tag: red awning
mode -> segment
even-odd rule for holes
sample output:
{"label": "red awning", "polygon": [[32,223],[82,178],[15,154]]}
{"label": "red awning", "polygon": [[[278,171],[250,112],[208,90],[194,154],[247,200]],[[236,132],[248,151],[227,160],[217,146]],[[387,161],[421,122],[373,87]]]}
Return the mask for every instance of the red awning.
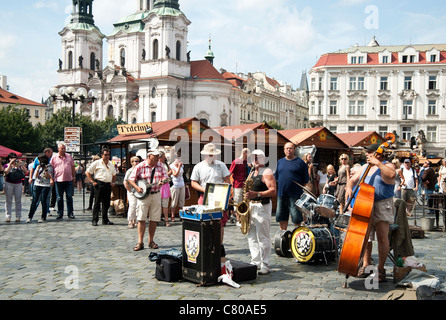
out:
{"label": "red awning", "polygon": [[0,156],[2,157],[6,157],[10,154],[8,153],[16,153],[18,157],[21,157],[22,155],[22,153],[8,148],[0,145]]}

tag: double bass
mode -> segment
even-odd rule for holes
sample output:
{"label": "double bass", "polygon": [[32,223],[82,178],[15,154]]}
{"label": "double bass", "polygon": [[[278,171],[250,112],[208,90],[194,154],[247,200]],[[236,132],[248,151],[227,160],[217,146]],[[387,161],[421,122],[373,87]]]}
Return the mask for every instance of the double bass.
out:
{"label": "double bass", "polygon": [[[355,200],[344,242],[339,259],[338,268],[338,272],[346,275],[346,279],[350,276],[356,277],[358,273],[360,263],[364,255],[370,232],[370,227],[369,223],[374,202],[374,198],[375,188],[364,181],[373,165],[369,163],[359,182],[356,186],[344,209],[344,214],[347,210],[354,198]],[[385,148],[388,148],[391,144],[395,142],[395,135],[388,132],[385,136],[386,142],[380,145],[378,149],[375,151],[375,155],[379,153],[383,153]]]}

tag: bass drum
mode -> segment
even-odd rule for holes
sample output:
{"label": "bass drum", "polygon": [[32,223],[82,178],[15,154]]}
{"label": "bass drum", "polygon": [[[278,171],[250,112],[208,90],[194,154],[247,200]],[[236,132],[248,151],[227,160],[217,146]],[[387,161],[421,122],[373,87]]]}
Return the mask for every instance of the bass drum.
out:
{"label": "bass drum", "polygon": [[285,230],[279,230],[276,234],[274,238],[274,246],[275,252],[278,256],[285,257],[291,257],[290,244],[291,235],[292,235],[291,231]]}
{"label": "bass drum", "polygon": [[329,229],[325,227],[307,227],[302,226],[295,228],[292,234],[290,243],[291,247],[291,253],[298,262],[305,263],[320,261],[325,261],[326,265],[329,259],[333,259],[336,255],[335,246],[335,240]]}

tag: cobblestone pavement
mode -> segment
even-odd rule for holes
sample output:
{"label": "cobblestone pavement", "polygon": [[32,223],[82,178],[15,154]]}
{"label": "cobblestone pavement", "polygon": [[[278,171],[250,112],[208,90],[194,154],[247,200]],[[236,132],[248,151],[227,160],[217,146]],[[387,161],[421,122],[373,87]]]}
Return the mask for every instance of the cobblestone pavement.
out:
{"label": "cobblestone pavement", "polygon": [[[66,217],[61,221],[56,221],[54,214],[48,218],[46,223],[37,223],[40,213],[40,207],[31,224],[26,223],[30,202],[30,197],[23,197],[23,215],[20,223],[5,223],[5,196],[0,194],[0,300],[52,300],[56,299],[83,300],[111,300],[115,299],[132,300],[269,300],[378,300],[395,288],[392,278],[393,265],[387,260],[386,268],[390,276],[387,282],[380,284],[378,289],[366,289],[364,279],[349,278],[347,288],[342,288],[345,277],[336,271],[336,262],[303,264],[292,258],[284,258],[272,253],[272,271],[266,275],[259,275],[256,280],[240,283],[241,287],[237,289],[224,284],[201,287],[187,281],[172,283],[162,282],[155,279],[155,263],[148,260],[149,248],[138,252],[131,251],[137,241],[137,229],[127,229],[127,222],[125,218],[114,216],[110,218],[116,225],[92,227],[91,222],[91,211],[83,212],[83,196],[75,194],[75,221]],[[426,232],[426,239],[413,239],[415,254],[419,261],[426,264],[428,273],[439,276],[443,289],[446,275],[445,266],[446,233],[439,231]],[[225,229],[225,246],[228,259],[249,262],[250,256],[246,238],[234,224],[229,223]],[[182,223],[177,221],[170,227],[158,226],[155,238],[161,249],[181,248]],[[273,217],[271,232],[273,240],[278,227]],[[374,248],[374,258],[378,259]]]}

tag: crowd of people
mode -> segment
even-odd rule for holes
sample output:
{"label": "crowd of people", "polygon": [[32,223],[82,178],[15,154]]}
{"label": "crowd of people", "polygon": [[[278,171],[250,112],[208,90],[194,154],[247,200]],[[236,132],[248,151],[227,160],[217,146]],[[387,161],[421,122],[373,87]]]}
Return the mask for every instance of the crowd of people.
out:
{"label": "crowd of people", "polygon": [[[252,263],[257,266],[259,274],[269,274],[271,247],[270,228],[273,209],[271,200],[276,197],[275,219],[281,230],[287,230],[290,218],[295,227],[301,225],[305,217],[295,204],[305,191],[315,195],[327,194],[336,198],[339,204],[339,213],[343,214],[355,187],[367,165],[372,167],[365,180],[375,187],[375,201],[372,216],[372,227],[378,239],[379,260],[378,265],[380,280],[385,279],[384,261],[389,249],[387,237],[389,226],[393,221],[392,203],[396,197],[407,202],[407,214],[411,215],[418,193],[422,191],[429,198],[429,207],[434,207],[429,195],[437,192],[446,194],[446,158],[436,172],[427,159],[419,170],[414,170],[412,161],[407,158],[402,161],[395,157],[387,161],[382,154],[376,153],[378,145],[366,146],[366,164],[352,164],[347,154],[340,154],[338,164],[316,164],[310,152],[302,158],[296,156],[296,146],[289,142],[284,145],[284,157],[278,160],[275,172],[266,166],[266,156],[262,150],[243,149],[239,157],[232,162],[229,168],[216,158],[221,152],[213,143],[206,144],[201,151],[202,160],[193,167],[190,177],[190,187],[198,193],[198,204],[202,204],[207,183],[227,183],[233,185],[232,200],[236,204],[248,199],[251,216],[251,226],[248,233],[248,242]],[[108,216],[112,192],[119,170],[111,160],[111,150],[106,148],[101,150],[100,156],[94,156],[89,164],[75,163],[72,156],[66,152],[66,144],[60,143],[56,154],[48,147],[28,166],[13,153],[9,154],[5,163],[0,166],[0,191],[6,195],[5,208],[7,222],[11,222],[13,214],[12,205],[15,204],[15,221],[19,223],[22,216],[22,185],[27,175],[32,195],[27,221],[31,223],[40,203],[42,211],[39,222],[45,222],[52,206],[57,206],[57,220],[63,219],[66,202],[67,217],[74,220],[73,196],[75,187],[80,193],[86,185],[90,185],[90,198],[88,210],[92,210],[92,225],[97,226],[101,216],[103,225],[113,225]],[[175,153],[170,163],[162,150],[148,150],[146,160],[137,155],[130,158],[131,167],[126,170],[123,184],[127,192],[127,209],[128,229],[137,228],[137,243],[132,250],[137,251],[144,249],[144,237],[148,222],[148,247],[155,250],[159,247],[155,240],[156,228],[161,224],[168,227],[174,222],[190,191],[185,180],[185,170],[180,153]],[[223,212],[221,223],[221,257],[225,258],[224,239],[224,228],[232,213],[239,224],[240,219],[237,210]],[[137,180],[145,180],[149,185],[146,198],[137,198],[134,192],[144,192]],[[371,247],[367,246],[362,273],[370,263]],[[251,190],[246,190],[244,182],[249,178],[253,183]]]}

